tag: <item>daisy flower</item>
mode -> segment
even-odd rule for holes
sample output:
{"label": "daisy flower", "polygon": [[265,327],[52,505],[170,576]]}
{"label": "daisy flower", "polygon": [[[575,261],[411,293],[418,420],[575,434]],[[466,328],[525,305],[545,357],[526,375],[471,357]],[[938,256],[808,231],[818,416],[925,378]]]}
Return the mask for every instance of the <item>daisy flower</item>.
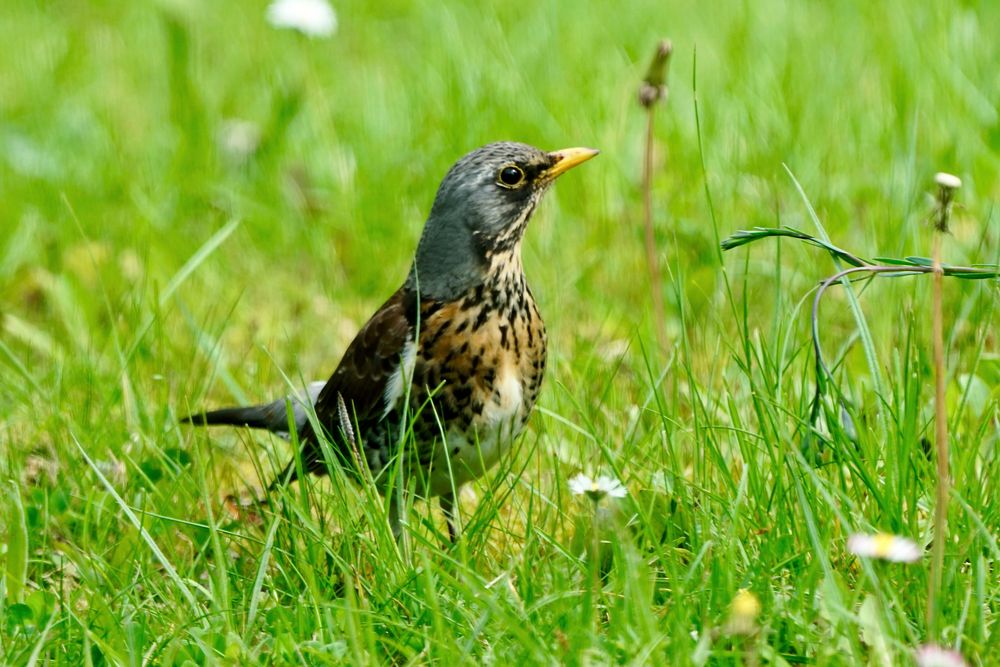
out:
{"label": "daisy flower", "polygon": [[295,29],[310,37],[327,37],[334,33],[337,27],[337,19],[335,11],[326,0],[275,0],[267,9],[267,19],[275,28],[284,28]]}
{"label": "daisy flower", "polygon": [[847,541],[847,550],[858,557],[875,558],[895,562],[913,563],[920,559],[923,553],[914,541],[907,538],[885,533],[871,534],[852,534]]}
{"label": "daisy flower", "polygon": [[601,475],[594,480],[582,472],[569,480],[569,486],[572,493],[576,495],[586,495],[594,501],[598,501],[607,496],[614,498],[621,498],[627,495],[627,490],[618,479]]}
{"label": "daisy flower", "polygon": [[915,657],[917,667],[965,667],[966,663],[960,653],[954,650],[946,649],[936,645],[928,644],[920,647],[917,651]]}

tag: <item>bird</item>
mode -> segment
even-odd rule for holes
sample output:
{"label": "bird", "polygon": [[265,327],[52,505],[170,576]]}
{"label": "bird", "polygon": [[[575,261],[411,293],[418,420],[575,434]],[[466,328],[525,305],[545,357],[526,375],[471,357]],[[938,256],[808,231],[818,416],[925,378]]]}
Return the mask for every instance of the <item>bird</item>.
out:
{"label": "bird", "polygon": [[[327,381],[310,383],[305,398],[285,397],[262,405],[217,409],[190,415],[181,420],[196,425],[228,425],[261,428],[287,437],[289,428],[288,404],[300,447],[299,464],[294,457],[268,486],[269,491],[297,480],[300,470],[320,475],[330,472],[318,436],[325,436],[342,469],[360,480],[365,465],[382,493],[387,493],[395,464],[403,474],[403,489],[412,482],[423,497],[438,497],[453,542],[459,530],[455,496],[457,489],[487,472],[509,449],[515,437],[523,431],[538,397],[546,367],[547,332],[523,270],[521,247],[527,225],[543,195],[560,175],[599,154],[596,149],[577,147],[548,152],[520,142],[496,142],[474,150],[455,162],[439,185],[405,280],[361,328]],[[389,524],[398,539],[402,530],[394,494],[389,495]]]}

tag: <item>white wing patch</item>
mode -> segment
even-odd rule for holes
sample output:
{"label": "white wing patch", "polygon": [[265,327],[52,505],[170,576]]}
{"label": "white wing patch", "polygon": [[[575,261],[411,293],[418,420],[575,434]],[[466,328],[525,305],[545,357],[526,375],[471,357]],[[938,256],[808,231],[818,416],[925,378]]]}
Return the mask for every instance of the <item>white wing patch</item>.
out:
{"label": "white wing patch", "polygon": [[412,381],[416,358],[416,347],[415,342],[412,337],[406,344],[403,351],[400,365],[392,375],[386,386],[384,397],[385,405],[382,417],[385,418],[398,404],[405,394],[407,388]]}

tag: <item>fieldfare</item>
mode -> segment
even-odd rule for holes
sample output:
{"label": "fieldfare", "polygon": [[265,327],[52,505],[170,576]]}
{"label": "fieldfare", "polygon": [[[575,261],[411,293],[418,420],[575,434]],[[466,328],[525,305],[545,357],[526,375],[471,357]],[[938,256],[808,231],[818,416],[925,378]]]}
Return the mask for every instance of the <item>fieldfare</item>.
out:
{"label": "fieldfare", "polygon": [[[319,426],[342,467],[357,477],[365,464],[383,493],[397,463],[406,489],[413,480],[421,496],[439,496],[453,540],[456,535],[455,492],[461,485],[484,474],[501,458],[527,421],[539,393],[546,362],[546,330],[522,269],[521,245],[526,226],[542,195],[559,175],[598,154],[595,149],[575,148],[546,152],[522,143],[502,142],[481,147],[459,160],[448,172],[439,187],[406,280],[360,330],[327,383],[312,383],[308,397],[315,410],[315,421],[302,401],[292,400],[293,422],[301,447],[301,469],[316,474],[329,473],[315,429]],[[243,425],[282,433],[290,429],[285,397],[269,404],[216,410],[187,417],[183,421],[205,425]],[[299,468],[294,458],[272,483],[271,487],[296,480]],[[390,501],[392,530],[399,536],[398,508]]]}

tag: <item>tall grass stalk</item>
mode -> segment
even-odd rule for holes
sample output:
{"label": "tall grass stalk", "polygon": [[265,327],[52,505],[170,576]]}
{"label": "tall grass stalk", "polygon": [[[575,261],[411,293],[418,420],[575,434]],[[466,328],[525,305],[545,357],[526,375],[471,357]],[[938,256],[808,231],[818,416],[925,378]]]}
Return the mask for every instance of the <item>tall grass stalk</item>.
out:
{"label": "tall grass stalk", "polygon": [[640,87],[638,98],[646,113],[646,128],[643,154],[642,183],[645,251],[650,283],[650,297],[652,304],[656,334],[661,354],[667,350],[665,307],[662,292],[663,283],[659,260],[659,248],[657,248],[652,199],[652,175],[655,144],[654,137],[654,123],[656,103],[668,100],[667,76],[672,48],[670,40],[662,40],[658,44],[646,75]]}
{"label": "tall grass stalk", "polygon": [[950,470],[949,437],[946,398],[946,374],[943,326],[943,298],[942,291],[944,275],[941,259],[942,237],[948,232],[953,193],[961,184],[957,178],[948,174],[939,173],[935,179],[938,185],[937,204],[934,221],[932,258],[933,262],[932,330],[935,389],[934,404],[935,413],[936,485],[936,496],[931,570],[927,602],[927,618],[928,632],[931,637],[937,634],[937,604],[942,581],[945,551],[948,539],[947,523],[951,481]]}

